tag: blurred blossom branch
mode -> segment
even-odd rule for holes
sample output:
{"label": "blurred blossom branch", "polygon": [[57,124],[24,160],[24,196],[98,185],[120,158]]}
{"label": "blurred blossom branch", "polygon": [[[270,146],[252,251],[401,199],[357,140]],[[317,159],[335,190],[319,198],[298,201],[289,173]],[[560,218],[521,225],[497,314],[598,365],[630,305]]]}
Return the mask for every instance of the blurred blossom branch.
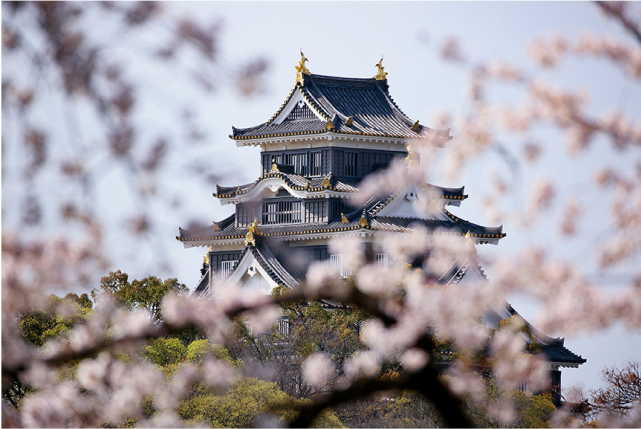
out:
{"label": "blurred blossom branch", "polygon": [[633,21],[626,13],[626,2],[600,1],[596,1],[596,4],[603,10],[605,14],[620,22],[637,40],[641,45],[641,27],[638,22]]}
{"label": "blurred blossom branch", "polygon": [[[153,46],[153,60],[179,63],[184,49],[193,49],[209,70],[226,71],[218,46],[221,31],[218,22],[204,26],[191,17],[176,20],[163,14],[163,3],[42,3],[3,3],[3,60],[24,61],[36,70],[28,77],[3,74],[3,113],[15,127],[2,144],[12,151],[3,161],[3,171],[11,169],[12,196],[24,202],[9,207],[13,231],[3,224],[2,321],[3,426],[102,426],[106,424],[175,427],[200,422],[205,416],[189,408],[194,398],[209,406],[222,399],[206,396],[237,381],[240,376],[268,378],[266,368],[272,364],[308,402],[271,401],[266,409],[284,416],[278,423],[296,427],[313,425],[327,408],[390,390],[412,390],[424,396],[449,427],[516,425],[514,398],[496,392],[512,392],[527,382],[534,391],[548,388],[548,362],[543,359],[531,325],[516,314],[498,322],[498,329],[489,329],[482,316],[496,308],[510,308],[505,299],[517,292],[544,304],[537,323],[544,331],[595,332],[622,322],[631,331],[641,328],[641,296],[638,279],[614,296],[585,279],[581,267],[550,256],[546,250],[533,246],[509,258],[494,260],[479,255],[472,239],[453,235],[450,230],[411,224],[407,232],[377,237],[376,244],[395,262],[393,270],[378,267],[357,236],[331,241],[330,249],[342,255],[352,274],[343,279],[326,263],[311,265],[306,280],[297,289],[268,296],[241,289],[216,278],[206,296],[179,296],[185,285],[151,279],[129,283],[124,274],[116,271],[103,284],[113,292],[96,296],[96,308],[88,297],[70,296],[48,309],[47,294],[90,286],[110,265],[104,248],[110,228],[91,200],[106,160],[121,168],[139,206],[133,209],[119,200],[121,220],[138,236],[154,237],[159,208],[179,205],[163,198],[169,186],[165,161],[177,150],[169,135],[146,136],[136,114],[142,94],[125,61],[114,60],[83,26],[83,20],[98,10],[128,37],[161,18],[166,43]],[[470,63],[453,37],[443,45],[442,57],[470,70],[470,112],[459,119],[456,143],[446,149],[445,177],[456,178],[470,160],[494,149],[518,169],[508,147],[496,143],[502,129],[521,136],[535,131],[541,122],[555,125],[564,132],[569,153],[585,153],[596,135],[606,136],[615,150],[639,154],[641,127],[620,110],[596,116],[587,108],[587,94],[542,83],[534,74],[504,62]],[[594,252],[603,269],[635,260],[641,248],[641,163],[631,173],[603,167],[593,180],[611,195],[610,210],[616,232]],[[530,54],[541,68],[556,67],[565,55],[586,55],[618,65],[636,82],[641,75],[640,49],[599,36],[585,36],[574,44],[561,37],[533,43]],[[52,90],[61,107],[69,102],[89,111],[99,130],[89,138],[74,135],[77,149],[58,151],[64,140],[31,110]],[[423,164],[394,163],[389,169],[370,176],[360,186],[359,203],[394,192],[394,184],[422,183],[435,158],[431,141],[411,145]],[[226,81],[217,81],[211,73],[180,69],[200,87],[211,91],[221,83],[231,84],[245,96],[259,92],[268,63],[260,58],[233,69]],[[563,199],[559,185],[541,176],[532,188],[522,212],[509,213],[529,228]],[[71,196],[79,186],[85,193],[50,203],[47,188],[38,188],[54,174],[63,174]],[[516,105],[493,103],[491,85],[518,87],[526,98]],[[560,229],[566,235],[577,234],[576,221],[584,205],[568,199]],[[444,209],[440,192],[427,192],[427,199],[412,206],[426,217]],[[600,6],[638,36],[638,25],[629,20],[622,5],[598,2]],[[459,284],[443,281],[464,265],[479,269],[479,279]],[[641,408],[626,405],[627,414],[603,422],[613,425],[635,425],[641,420]],[[195,145],[204,139],[191,109],[183,109],[185,126]],[[538,424],[576,425],[576,418],[562,408]],[[533,137],[524,139],[524,158],[534,162],[543,150]],[[275,328],[285,312],[300,331],[288,338]],[[495,199],[510,191],[509,183],[494,175]],[[144,304],[133,295],[146,287],[162,284]],[[69,227],[56,236],[38,229],[46,222]],[[31,328],[42,344],[27,343],[26,328]],[[480,263],[493,268],[492,282],[487,282]],[[332,303],[334,314],[324,313],[319,301]],[[174,356],[171,366],[151,363]],[[189,336],[190,352],[186,351],[180,335]],[[253,425],[267,422],[254,416]],[[30,42],[34,33],[42,42]],[[292,353],[281,353],[285,344]]]}

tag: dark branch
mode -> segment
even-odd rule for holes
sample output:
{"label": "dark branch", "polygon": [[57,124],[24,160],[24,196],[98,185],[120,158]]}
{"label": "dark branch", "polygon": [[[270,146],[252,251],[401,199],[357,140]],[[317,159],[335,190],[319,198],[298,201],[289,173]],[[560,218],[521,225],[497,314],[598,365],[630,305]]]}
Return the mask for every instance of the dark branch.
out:
{"label": "dark branch", "polygon": [[621,6],[614,6],[613,2],[599,1],[594,2],[609,16],[614,19],[620,22],[626,30],[632,34],[641,45],[641,30],[638,25],[638,24],[632,21],[627,17],[625,15]]}
{"label": "dark branch", "polygon": [[[289,427],[310,427],[319,414],[326,408],[343,403],[366,397],[375,392],[389,390],[400,390],[409,389],[419,392],[434,404],[448,427],[468,428],[473,426],[471,422],[467,417],[462,400],[454,395],[443,383],[439,378],[439,372],[431,365],[426,365],[422,370],[416,373],[406,373],[393,380],[384,380],[368,377],[360,379],[344,390],[338,390],[325,396],[321,397],[312,403],[301,407],[299,416],[291,423]],[[430,335],[424,335],[417,341],[417,345],[431,353],[436,345]]]}

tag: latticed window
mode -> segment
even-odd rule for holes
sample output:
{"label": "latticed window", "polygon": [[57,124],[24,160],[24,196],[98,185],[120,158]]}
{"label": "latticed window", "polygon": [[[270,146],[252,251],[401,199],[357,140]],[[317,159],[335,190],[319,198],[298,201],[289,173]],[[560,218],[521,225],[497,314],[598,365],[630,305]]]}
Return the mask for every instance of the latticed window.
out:
{"label": "latticed window", "polygon": [[235,260],[231,260],[233,261],[222,261],[221,265],[221,269],[220,273],[223,278],[225,278],[229,275],[237,261]]}
{"label": "latticed window", "polygon": [[345,209],[344,203],[341,201],[333,201],[331,204],[331,208],[330,219],[334,219],[338,217]]}
{"label": "latticed window", "polygon": [[275,163],[277,164],[281,164],[282,158],[280,154],[276,155],[271,155],[271,161],[269,164],[268,169],[271,169],[271,164]]}
{"label": "latticed window", "polygon": [[330,256],[330,262],[332,270],[337,271],[342,278],[351,274],[351,270],[344,266],[343,262],[344,258],[342,254],[336,254]]}
{"label": "latticed window", "polygon": [[239,204],[236,208],[236,216],[237,226],[244,227],[249,226],[253,222],[256,211],[256,206],[251,205]]}
{"label": "latticed window", "polygon": [[294,223],[302,223],[302,208],[303,206],[301,201],[277,201],[275,202],[263,203],[263,218],[262,223],[266,225],[271,224]]}
{"label": "latticed window", "polygon": [[389,268],[389,255],[380,253],[375,255],[376,262],[376,266],[379,268],[385,269]]}
{"label": "latticed window", "polygon": [[299,154],[284,154],[284,160],[283,164],[293,166],[295,174],[303,175],[307,174],[307,153],[301,153]]}
{"label": "latticed window", "polygon": [[322,173],[322,156],[321,152],[310,152],[310,165],[311,163],[310,171],[310,175],[313,176],[320,176]]}
{"label": "latticed window", "polygon": [[307,201],[305,205],[305,223],[314,223],[327,222],[326,209],[326,201]]}
{"label": "latticed window", "polygon": [[278,323],[277,328],[279,333],[283,335],[290,335],[292,326],[292,324],[287,316],[286,316],[279,318],[277,322]]}
{"label": "latticed window", "polygon": [[301,100],[288,116],[287,115],[286,121],[306,119],[315,119],[316,116],[306,103]]}
{"label": "latticed window", "polygon": [[345,152],[345,169],[344,171],[346,176],[356,176],[357,174],[357,153],[355,152]]}

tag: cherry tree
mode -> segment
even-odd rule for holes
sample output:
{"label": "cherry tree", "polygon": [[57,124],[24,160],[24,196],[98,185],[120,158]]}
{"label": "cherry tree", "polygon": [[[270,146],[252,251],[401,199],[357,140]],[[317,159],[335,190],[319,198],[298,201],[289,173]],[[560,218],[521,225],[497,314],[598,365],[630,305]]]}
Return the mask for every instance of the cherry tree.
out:
{"label": "cherry tree", "polygon": [[[241,371],[220,360],[207,357],[201,367],[176,372],[168,386],[157,368],[143,360],[119,361],[116,352],[139,348],[148,340],[197,327],[214,344],[231,344],[234,319],[241,314],[256,332],[269,328],[279,315],[279,304],[325,299],[358,307],[370,315],[361,335],[369,347],[348,358],[332,392],[296,406],[297,416],[291,427],[309,426],[325,408],[387,390],[414,390],[433,404],[446,426],[469,427],[472,423],[464,411],[464,399],[481,396],[485,385],[475,372],[477,351],[488,344],[487,366],[491,366],[497,385],[508,390],[527,378],[533,390],[546,388],[546,362],[538,356],[524,353],[524,340],[517,329],[501,329],[492,336],[478,327],[484,310],[501,304],[512,293],[519,292],[543,302],[540,329],[569,332],[599,331],[622,321],[631,331],[641,327],[641,297],[638,278],[615,294],[605,292],[574,263],[548,257],[544,248],[532,248],[508,258],[482,260],[494,270],[492,282],[440,289],[425,283],[417,271],[380,272],[358,251],[346,259],[353,274],[347,281],[321,263],[310,268],[308,280],[298,289],[276,296],[250,295],[237,288],[214,286],[217,301],[169,294],[162,303],[163,323],[157,325],[146,311],[129,312],[108,299],[99,300],[90,319],[72,328],[65,340],[50,342],[35,350],[20,339],[16,316],[46,305],[46,294],[55,289],[68,291],[88,284],[107,268],[108,256],[104,251],[106,224],[91,202],[101,166],[107,159],[124,172],[127,184],[142,203],[132,210],[123,203],[122,223],[139,235],[154,230],[154,208],[172,209],[181,203],[165,199],[162,163],[173,143],[161,137],[137,135],[135,84],[125,64],[115,64],[80,24],[98,9],[102,18],[132,38],[142,26],[153,25],[163,6],[153,3],[119,4],[3,3],[3,60],[20,55],[34,73],[23,80],[3,78],[3,151],[3,172],[10,170],[22,230],[3,231],[2,345],[3,392],[19,381],[34,388],[17,410],[3,402],[3,426],[96,426],[119,423],[130,415],[146,426],[171,427],[184,425],[175,412],[189,387],[196,379],[217,388],[231,381]],[[442,45],[443,59],[470,71],[470,108],[463,114],[444,114],[442,120],[456,129],[457,139],[439,162],[429,142],[412,145],[422,164],[398,163],[364,182],[360,197],[366,200],[396,183],[424,178],[425,168],[454,178],[472,159],[496,148],[502,132],[534,133],[544,123],[562,131],[568,152],[583,153],[604,142],[640,162],[641,124],[621,111],[595,112],[587,107],[587,94],[546,84],[539,72],[503,62],[471,63],[454,38]],[[596,35],[535,40],[529,53],[542,70],[553,67],[571,56],[591,56],[616,66],[636,85],[641,75],[640,25],[631,11],[636,5],[598,3],[598,7],[632,36],[627,41]],[[600,244],[595,256],[600,267],[614,267],[637,259],[641,237],[641,168],[627,173],[605,168],[595,172],[595,183],[610,192],[608,203],[614,231]],[[51,89],[66,103],[76,102],[79,110],[93,112],[92,125],[101,130],[94,146],[73,138],[66,156],[54,155],[48,146],[50,129],[30,119],[39,99]],[[155,61],[173,61],[186,47],[195,50],[205,64],[223,71],[230,66],[217,56],[218,27],[187,20],[171,21],[144,51]],[[428,248],[439,250],[441,258],[431,257],[430,268],[439,271],[438,261],[458,254],[480,259],[475,247],[446,236],[427,237],[417,230],[382,244],[399,260],[408,259]],[[529,202],[518,211],[505,211],[495,201],[510,188],[498,175],[487,204],[497,217],[513,216],[530,228],[556,203],[557,185],[543,176],[529,193]],[[52,203],[36,192],[46,169],[53,169],[72,180],[66,199]],[[226,77],[245,94],[256,90],[267,62],[258,61],[237,68]],[[316,353],[303,363],[303,374],[311,385],[330,380],[335,372],[331,362]],[[52,217],[74,225],[65,236],[53,237],[29,233],[29,226],[49,222]],[[489,404],[490,417],[506,425],[515,420],[514,405],[507,396]],[[445,374],[432,364],[442,338],[450,340],[457,356]],[[584,208],[570,199],[559,226],[563,234],[572,235]],[[606,420],[612,426],[636,426],[641,419],[638,402],[624,415]],[[404,372],[392,380],[378,377],[382,363],[392,360],[405,361]],[[513,85],[522,96],[515,105],[492,96],[494,89]],[[214,87],[213,75],[193,70],[181,70],[204,90]],[[71,361],[78,362],[76,379],[58,379],[55,368]],[[526,137],[523,151],[527,159],[535,160],[544,148]],[[552,425],[572,425],[577,422],[566,409],[554,413]],[[188,111],[182,124],[196,142],[202,138]],[[153,395],[157,412],[146,421],[142,399]],[[335,244],[349,250],[357,247],[348,240]],[[76,119],[71,114],[67,126],[73,129]]]}

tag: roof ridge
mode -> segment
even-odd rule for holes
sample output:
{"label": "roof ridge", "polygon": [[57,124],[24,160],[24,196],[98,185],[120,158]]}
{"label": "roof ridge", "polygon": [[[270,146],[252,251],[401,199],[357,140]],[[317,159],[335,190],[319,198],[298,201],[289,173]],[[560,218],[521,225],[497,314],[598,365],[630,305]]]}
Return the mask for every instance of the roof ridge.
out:
{"label": "roof ridge", "polygon": [[[331,102],[327,96],[322,90],[314,81],[313,79],[310,79],[310,83],[311,83],[313,87],[314,85],[319,92],[319,93],[323,95],[325,101],[333,111],[333,113],[328,111],[325,112],[327,117],[332,118],[338,111],[334,105]],[[318,99],[317,101],[315,96],[313,96],[311,92],[305,89],[305,92],[311,97],[315,99],[315,102],[323,107],[319,100]]]}

